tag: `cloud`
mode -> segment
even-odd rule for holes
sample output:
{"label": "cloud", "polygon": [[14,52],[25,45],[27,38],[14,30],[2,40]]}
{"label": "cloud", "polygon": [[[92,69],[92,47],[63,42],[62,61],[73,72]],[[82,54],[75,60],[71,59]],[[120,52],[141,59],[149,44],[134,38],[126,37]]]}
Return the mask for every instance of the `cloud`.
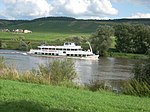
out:
{"label": "cloud", "polygon": [[91,16],[97,18],[106,17],[112,15],[117,15],[118,11],[118,10],[113,7],[110,1],[111,0],[2,0],[4,7],[5,8],[1,9],[0,14],[2,17],[2,12],[6,19],[7,18],[12,19],[10,18],[17,19],[32,19],[37,17],[52,16],[70,16],[78,18],[82,18],[82,17],[86,18],[90,18]]}
{"label": "cloud", "polygon": [[74,16],[78,17],[81,16],[85,16],[89,17],[87,16],[103,17],[107,15],[115,15],[119,12],[114,8],[113,8],[110,1],[108,0],[55,0],[53,7],[54,7],[54,14],[53,12],[54,16],[56,14],[60,15],[63,14],[71,14],[69,15]]}
{"label": "cloud", "polygon": [[150,18],[150,13],[137,13],[135,14],[130,17],[127,18]]}
{"label": "cloud", "polygon": [[51,8],[50,6],[47,2],[46,0],[2,0],[4,4],[5,8],[3,11],[4,14],[5,12],[5,17],[10,18],[8,19],[15,18],[13,19],[22,18],[32,18],[46,16],[50,14],[48,13],[52,10],[52,6]]}

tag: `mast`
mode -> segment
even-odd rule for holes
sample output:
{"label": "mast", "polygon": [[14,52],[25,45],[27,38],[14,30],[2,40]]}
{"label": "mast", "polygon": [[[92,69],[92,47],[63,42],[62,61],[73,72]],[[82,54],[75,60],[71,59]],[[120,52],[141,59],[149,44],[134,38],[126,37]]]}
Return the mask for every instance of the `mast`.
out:
{"label": "mast", "polygon": [[90,47],[90,51],[93,53],[91,45],[89,41],[85,42],[88,43],[89,47]]}

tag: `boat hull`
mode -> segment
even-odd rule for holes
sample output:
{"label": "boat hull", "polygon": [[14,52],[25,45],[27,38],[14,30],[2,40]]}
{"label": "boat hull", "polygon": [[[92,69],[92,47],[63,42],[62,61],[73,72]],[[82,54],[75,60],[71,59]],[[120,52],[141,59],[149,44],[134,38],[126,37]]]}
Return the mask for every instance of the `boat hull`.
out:
{"label": "boat hull", "polygon": [[64,58],[77,59],[90,60],[98,60],[99,58],[98,59],[99,55],[87,56],[79,56],[81,57],[77,56],[73,56],[59,55],[55,55],[51,56],[53,55],[47,55],[37,54],[29,53],[28,51],[27,55],[35,56],[42,57],[55,58]]}

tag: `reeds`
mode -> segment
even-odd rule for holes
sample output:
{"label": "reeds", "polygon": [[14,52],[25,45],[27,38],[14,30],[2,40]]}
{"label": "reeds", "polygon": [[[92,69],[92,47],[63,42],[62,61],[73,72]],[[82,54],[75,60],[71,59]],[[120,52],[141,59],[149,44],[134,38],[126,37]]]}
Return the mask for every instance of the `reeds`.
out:
{"label": "reeds", "polygon": [[133,80],[127,81],[124,82],[122,86],[122,92],[125,94],[139,96],[141,97],[142,96],[150,97],[150,85],[146,82],[144,81],[140,82],[134,79]]}
{"label": "reeds", "polygon": [[31,83],[47,84],[58,85],[65,85],[69,87],[70,86],[74,86],[73,81],[77,76],[77,74],[75,70],[73,61],[71,60],[66,59],[64,60],[55,60],[52,62],[45,65],[39,65],[39,70],[32,69],[34,70],[23,73],[18,72],[16,69],[7,66],[3,63],[4,61],[4,59],[2,58],[0,58],[0,67],[1,65],[0,72],[0,78],[5,79],[21,81]]}

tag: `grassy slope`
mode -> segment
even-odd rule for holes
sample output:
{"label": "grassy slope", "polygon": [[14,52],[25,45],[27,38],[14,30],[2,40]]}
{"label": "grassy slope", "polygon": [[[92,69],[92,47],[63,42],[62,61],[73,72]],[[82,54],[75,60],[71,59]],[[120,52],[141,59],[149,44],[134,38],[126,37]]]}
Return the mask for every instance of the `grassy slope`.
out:
{"label": "grassy slope", "polygon": [[88,37],[89,35],[90,34],[82,33],[71,33],[73,34],[67,33],[59,33],[53,32],[55,33],[51,32],[52,33],[44,32],[46,33],[42,32],[44,33],[40,32],[34,32],[30,34],[26,34],[20,33],[16,34],[18,33],[6,32],[0,32],[0,39],[5,40],[12,40],[19,37],[25,37],[26,40],[46,40],[44,41],[49,40],[62,39],[70,37],[79,36],[83,36]]}
{"label": "grassy slope", "polygon": [[131,23],[135,23],[133,24],[139,23],[143,23],[143,24],[148,22],[149,25],[150,23],[147,21],[150,19],[146,19],[128,20],[118,20],[98,21],[76,20],[64,20],[57,18],[54,19],[56,20],[52,20],[48,18],[43,19],[43,18],[41,19],[34,20],[28,21],[14,21],[0,20],[0,29],[2,29],[7,28],[11,30],[16,29],[28,29],[33,31],[33,33],[31,34],[22,34],[6,33],[0,32],[0,39],[11,39],[15,37],[22,36],[26,37],[27,39],[34,40],[47,40],[51,39],[64,38],[74,36],[87,36],[91,35],[91,33],[95,32],[95,31],[99,25],[113,25],[117,23],[124,23],[122,22]]}
{"label": "grassy slope", "polygon": [[61,112],[112,112],[149,112],[150,110],[150,99],[148,98],[141,98],[132,96],[118,95],[107,93],[92,92],[83,90],[70,89],[62,87],[50,86],[34,84],[24,83],[12,81],[4,80],[0,80],[0,111],[3,112]]}

